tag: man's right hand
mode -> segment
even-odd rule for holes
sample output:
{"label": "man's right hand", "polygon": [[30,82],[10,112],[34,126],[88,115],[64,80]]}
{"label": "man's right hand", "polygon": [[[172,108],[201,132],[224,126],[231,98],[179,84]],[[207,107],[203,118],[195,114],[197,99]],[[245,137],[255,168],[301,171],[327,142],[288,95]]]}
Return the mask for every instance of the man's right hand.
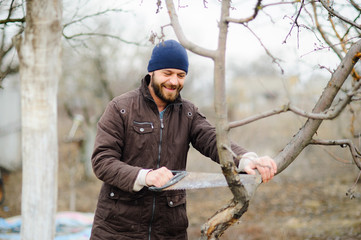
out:
{"label": "man's right hand", "polygon": [[174,176],[172,172],[168,169],[165,167],[161,167],[161,168],[154,170],[148,172],[146,176],[145,183],[146,181],[147,186],[151,186],[160,187],[162,186],[170,180]]}

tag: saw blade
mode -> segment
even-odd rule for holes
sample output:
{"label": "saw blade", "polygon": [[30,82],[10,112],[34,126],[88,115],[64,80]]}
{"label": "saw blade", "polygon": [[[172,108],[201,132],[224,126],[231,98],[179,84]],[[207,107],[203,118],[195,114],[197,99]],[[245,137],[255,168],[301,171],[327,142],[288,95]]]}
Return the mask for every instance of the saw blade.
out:
{"label": "saw blade", "polygon": [[[198,189],[207,188],[224,187],[228,186],[225,176],[221,173],[214,173],[192,172],[187,172],[185,176],[180,180],[174,184],[166,187],[162,189],[162,191],[171,190],[177,190]],[[260,175],[239,174],[239,178],[240,182],[244,185],[248,193],[252,196],[254,191],[261,182],[262,181]]]}

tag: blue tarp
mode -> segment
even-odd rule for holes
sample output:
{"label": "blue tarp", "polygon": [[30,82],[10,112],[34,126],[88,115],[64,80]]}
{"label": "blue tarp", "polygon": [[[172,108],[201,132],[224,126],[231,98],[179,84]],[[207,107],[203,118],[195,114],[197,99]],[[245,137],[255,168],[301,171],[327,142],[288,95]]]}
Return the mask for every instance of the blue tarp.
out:
{"label": "blue tarp", "polygon": [[[56,236],[54,240],[88,240],[90,237],[91,228],[93,220],[94,214],[92,213],[68,212],[60,212],[56,214]],[[6,240],[13,239],[20,240],[21,216],[14,216],[16,217],[5,218],[0,218],[0,240]]]}

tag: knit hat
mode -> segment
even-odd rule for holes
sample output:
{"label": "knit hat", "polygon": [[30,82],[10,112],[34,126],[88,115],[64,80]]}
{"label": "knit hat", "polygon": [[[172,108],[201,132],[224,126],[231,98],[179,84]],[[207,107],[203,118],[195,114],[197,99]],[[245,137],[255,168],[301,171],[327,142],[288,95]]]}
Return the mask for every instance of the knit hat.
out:
{"label": "knit hat", "polygon": [[185,49],[181,44],[174,40],[167,40],[156,45],[153,50],[151,58],[148,65],[148,72],[152,72],[156,70],[168,68],[173,68],[182,70],[188,73],[188,66],[189,66],[187,53]]}

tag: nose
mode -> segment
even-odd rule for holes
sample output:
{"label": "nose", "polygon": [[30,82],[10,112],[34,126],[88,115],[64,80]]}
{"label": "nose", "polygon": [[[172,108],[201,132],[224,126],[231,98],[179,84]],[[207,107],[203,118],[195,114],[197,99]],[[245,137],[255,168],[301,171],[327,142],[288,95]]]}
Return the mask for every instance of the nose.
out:
{"label": "nose", "polygon": [[172,75],[169,80],[172,85],[177,85],[178,83],[178,76],[176,74],[172,74]]}

